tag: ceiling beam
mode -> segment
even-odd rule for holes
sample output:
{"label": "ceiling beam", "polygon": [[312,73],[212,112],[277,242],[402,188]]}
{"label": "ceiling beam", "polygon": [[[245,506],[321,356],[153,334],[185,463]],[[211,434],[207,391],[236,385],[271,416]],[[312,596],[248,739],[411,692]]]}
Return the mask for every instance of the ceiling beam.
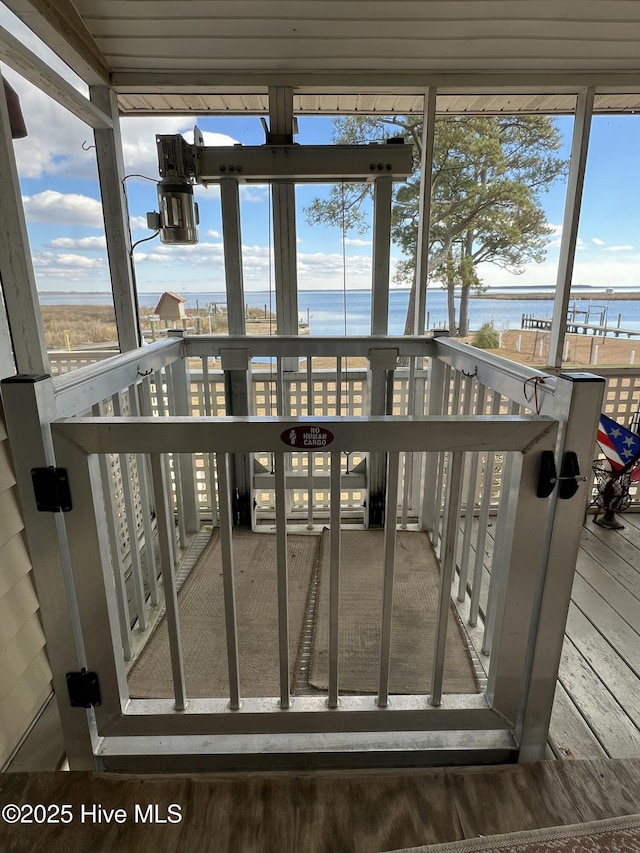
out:
{"label": "ceiling beam", "polygon": [[107,83],[109,79],[109,68],[103,55],[99,50],[81,18],[70,0],[3,0],[6,6],[49,46],[74,72],[89,84],[98,85]]}
{"label": "ceiling beam", "polygon": [[0,26],[0,60],[94,129],[108,129],[112,127],[111,119],[56,72],[4,28]]}
{"label": "ceiling beam", "polygon": [[202,71],[123,71],[113,70],[110,83],[118,93],[207,92],[234,92],[265,93],[269,86],[292,86],[295,94],[331,94],[352,92],[367,93],[423,94],[427,88],[437,88],[441,94],[474,94],[488,91],[509,94],[559,92],[576,92],[586,87],[595,87],[597,91],[636,93],[640,91],[640,71],[597,71],[519,72],[515,71],[495,72],[436,72],[424,71],[392,72],[388,71],[284,72],[265,71],[253,72],[208,70]]}

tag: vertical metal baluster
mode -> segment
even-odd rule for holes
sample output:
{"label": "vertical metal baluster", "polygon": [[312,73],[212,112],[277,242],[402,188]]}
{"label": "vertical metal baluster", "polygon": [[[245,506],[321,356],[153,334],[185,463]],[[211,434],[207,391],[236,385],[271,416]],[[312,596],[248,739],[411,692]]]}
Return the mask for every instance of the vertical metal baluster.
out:
{"label": "vertical metal baluster", "polygon": [[[144,454],[136,454],[135,458],[138,481],[145,546],[146,560],[146,576],[151,600],[154,605],[158,605],[158,594],[157,575],[150,505],[146,460]],[[138,388],[130,385],[129,390],[130,411],[132,416],[139,417],[141,412],[138,396]]]}
{"label": "vertical metal baluster", "polygon": [[[313,475],[314,453],[308,452],[307,458],[309,482],[307,499],[308,503],[307,510],[307,530],[313,530],[314,506]],[[308,355],[306,361],[307,402],[307,413],[311,418],[314,414],[314,390],[312,372],[312,357]]]}
{"label": "vertical metal baluster", "polygon": [[[439,461],[442,454],[433,452],[425,453],[423,493],[420,519],[422,528],[428,531],[434,548],[437,546],[439,506],[438,508],[438,483]],[[445,390],[448,386],[448,369],[440,359],[431,357],[428,378],[428,385],[424,390],[428,392],[427,415],[440,415],[444,413],[444,398]]]}
{"label": "vertical metal baluster", "polygon": [[[151,475],[150,462],[149,457],[143,457],[144,462],[145,480],[147,492],[147,500],[149,511],[150,532],[153,555],[153,561],[152,578],[150,591],[152,604],[156,606],[159,602],[158,577],[158,568],[156,561],[155,549],[153,544],[154,540],[153,529],[153,517],[155,517],[155,507],[153,491],[149,484]],[[138,386],[138,398],[137,402],[139,412],[146,417],[152,417],[153,413],[151,397],[151,382],[150,377],[145,377]]]}
{"label": "vertical metal baluster", "polygon": [[[492,485],[495,454],[491,452],[486,455],[481,506],[478,522],[478,528],[476,542],[476,553],[474,566],[472,591],[470,605],[469,624],[475,627],[478,619],[484,567],[484,558],[488,528],[488,522],[491,506]],[[494,417],[500,413],[501,395],[493,391],[492,409],[491,413]]]}
{"label": "vertical metal baluster", "polygon": [[[180,455],[176,453],[171,454],[173,466],[174,482],[174,491],[173,495],[176,515],[178,535],[181,549],[186,547],[187,540],[185,510],[184,503],[180,459]],[[173,416],[177,414],[172,370],[168,370],[166,378],[167,384],[169,415]],[[176,541],[175,552],[175,560],[178,561],[178,548]]]}
{"label": "vertical metal baluster", "polygon": [[290,696],[289,632],[288,609],[288,578],[286,516],[286,476],[285,453],[278,450],[275,454],[276,530],[277,562],[277,592],[280,678],[280,709],[288,709],[291,703]]}
{"label": "vertical metal baluster", "polygon": [[[154,378],[156,390],[157,411],[158,417],[163,417],[169,414],[168,407],[169,398],[168,371],[164,368],[162,368],[154,373]],[[162,458],[165,469],[165,477],[170,490],[169,495],[169,506],[172,510],[172,518],[173,516],[173,494],[171,486],[171,467],[168,454],[164,454]],[[172,546],[174,563],[178,561],[178,550],[174,526],[172,526]],[[165,383],[167,387],[167,398],[165,401]]]}
{"label": "vertical metal baluster", "polygon": [[168,498],[166,468],[160,454],[151,454],[150,458],[157,519],[158,540],[164,593],[167,625],[176,710],[183,712],[186,708],[186,694],[183,657],[173,550],[173,514],[169,510],[170,504]]}
{"label": "vertical metal baluster", "polygon": [[[408,508],[414,471],[413,470],[415,462],[417,458],[416,454],[404,452],[403,457],[404,466],[403,487],[403,495],[401,525],[403,529],[407,529],[408,519]],[[415,415],[415,359],[411,358],[408,378],[407,401],[407,408],[406,415]]]}
{"label": "vertical metal baluster", "polygon": [[455,565],[455,549],[457,530],[457,515],[461,496],[464,453],[460,451],[453,451],[451,460],[450,473],[448,480],[448,490],[451,496],[449,502],[449,517],[446,527],[447,531],[443,546],[443,555],[441,559],[441,566],[437,622],[434,649],[430,704],[436,707],[442,704],[442,689],[447,633],[447,627],[451,596],[451,587]]}
{"label": "vertical metal baluster", "polygon": [[395,560],[396,528],[396,520],[398,493],[399,469],[399,451],[388,452],[387,473],[387,488],[385,508],[384,535],[383,599],[382,606],[380,659],[378,694],[375,703],[380,707],[387,707],[388,701],[390,666],[390,654],[392,619],[393,591],[393,583]]}
{"label": "vertical metal baluster", "polygon": [[[132,636],[129,612],[121,544],[115,519],[117,514],[113,485],[113,478],[110,457],[104,454],[98,456],[107,526],[107,534],[109,539],[114,579],[116,604],[117,608],[123,652],[125,660],[132,660]],[[103,403],[97,403],[92,408],[92,414],[96,417],[103,417]]]}
{"label": "vertical metal baluster", "polygon": [[[209,453],[207,457],[209,477],[209,483],[208,487],[212,521],[214,525],[219,522],[219,513],[218,506],[219,502],[216,498],[216,467],[213,453]],[[213,411],[211,397],[211,393],[209,367],[209,361],[208,357],[202,357],[203,369],[204,397],[205,415],[211,418]]]}
{"label": "vertical metal baluster", "polygon": [[339,651],[339,599],[340,591],[341,519],[341,452],[331,452],[330,491],[330,578],[329,601],[329,682],[327,706],[331,708],[337,708],[339,703],[339,671],[338,667]]}
{"label": "vertical metal baluster", "polygon": [[[458,601],[462,602],[465,598],[467,585],[471,538],[478,468],[478,453],[469,454],[465,453],[465,467],[471,457],[471,461],[466,493],[464,529],[459,567]],[[473,395],[474,379],[465,377],[465,390],[463,408],[463,414],[470,415]],[[476,405],[476,415],[478,413]],[[484,402],[484,396],[481,401]]]}
{"label": "vertical metal baluster", "polygon": [[[468,578],[471,543],[475,505],[478,486],[479,462],[479,452],[474,452],[471,456],[471,463],[466,495],[464,531],[459,571],[460,571],[458,593],[458,601],[462,602],[465,598]],[[481,414],[484,407],[485,393],[485,386],[478,386],[475,410],[476,415]],[[471,407],[467,406],[467,415]]]}
{"label": "vertical metal baluster", "polygon": [[229,490],[229,454],[220,452],[217,456],[217,467],[219,487],[220,527],[226,638],[228,665],[230,697],[229,709],[237,711],[241,708],[239,673],[238,643],[235,594],[233,550],[232,543],[232,527],[231,498]]}
{"label": "vertical metal baluster", "polygon": [[284,365],[283,360],[279,355],[277,358],[276,385],[276,414],[279,416],[284,416],[285,412],[284,399]]}
{"label": "vertical metal baluster", "polygon": [[[507,529],[507,522],[510,491],[513,474],[513,452],[502,454],[503,461],[502,466],[500,498],[499,502],[491,572],[485,618],[485,628],[483,637],[482,650],[483,654],[491,654],[494,630],[496,621],[498,601],[498,594],[504,586],[504,578],[500,577],[501,572],[506,570],[503,552],[509,549],[512,530]],[[512,401],[509,410],[509,414],[516,414],[518,410],[518,405]]]}
{"label": "vertical metal baluster", "polygon": [[336,360],[336,417],[342,417],[342,359],[339,355]]}
{"label": "vertical metal baluster", "polygon": [[[144,631],[147,626],[145,602],[146,597],[144,589],[138,541],[134,502],[132,493],[128,454],[118,453],[120,467],[126,523],[129,535],[129,546],[131,561],[131,571],[139,630]],[[120,417],[122,412],[120,394],[120,391],[112,397],[113,412],[115,417]]]}

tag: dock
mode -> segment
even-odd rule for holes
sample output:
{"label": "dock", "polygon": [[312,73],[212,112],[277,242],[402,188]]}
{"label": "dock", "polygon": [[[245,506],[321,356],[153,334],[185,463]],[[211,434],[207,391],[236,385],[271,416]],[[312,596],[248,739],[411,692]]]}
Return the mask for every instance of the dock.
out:
{"label": "dock", "polygon": [[[630,338],[640,336],[640,330],[623,328],[618,325],[610,325],[605,322],[596,323],[590,322],[588,318],[580,319],[568,317],[566,323],[566,329],[568,333],[602,336],[626,337]],[[522,314],[521,329],[551,331],[552,317],[537,317],[531,314]]]}

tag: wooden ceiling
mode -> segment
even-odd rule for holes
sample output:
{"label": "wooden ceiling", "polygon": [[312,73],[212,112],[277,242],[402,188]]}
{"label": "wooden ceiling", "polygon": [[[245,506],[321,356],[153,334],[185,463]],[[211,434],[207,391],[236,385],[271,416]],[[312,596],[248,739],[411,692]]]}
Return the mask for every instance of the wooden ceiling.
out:
{"label": "wooden ceiling", "polygon": [[578,87],[595,85],[597,111],[631,111],[640,107],[640,2],[635,0],[332,0],[2,0],[89,84],[109,82],[116,88],[122,112],[265,113],[269,85],[294,86],[297,112],[421,112],[423,92],[428,85],[438,87],[440,112],[572,111]]}

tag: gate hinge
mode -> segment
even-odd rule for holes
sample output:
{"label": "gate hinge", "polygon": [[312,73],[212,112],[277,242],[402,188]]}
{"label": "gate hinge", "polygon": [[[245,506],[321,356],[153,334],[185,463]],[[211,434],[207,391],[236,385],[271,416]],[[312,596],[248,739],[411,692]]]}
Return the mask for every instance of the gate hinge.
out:
{"label": "gate hinge", "polygon": [[558,497],[562,499],[569,499],[575,495],[579,487],[579,482],[587,482],[588,478],[580,475],[579,463],[576,453],[571,451],[565,452],[559,477],[557,477],[554,454],[551,450],[542,452],[538,481],[537,497],[542,498],[548,497],[557,483],[559,484]]}
{"label": "gate hinge", "polygon": [[101,705],[101,696],[97,674],[92,671],[88,671],[84,667],[78,672],[70,672],[66,673],[67,685],[70,703],[71,707],[76,707],[89,708]]}
{"label": "gate hinge", "polygon": [[71,498],[67,473],[66,469],[51,466],[31,469],[31,474],[36,502],[37,510],[41,512],[69,512],[72,508]]}

